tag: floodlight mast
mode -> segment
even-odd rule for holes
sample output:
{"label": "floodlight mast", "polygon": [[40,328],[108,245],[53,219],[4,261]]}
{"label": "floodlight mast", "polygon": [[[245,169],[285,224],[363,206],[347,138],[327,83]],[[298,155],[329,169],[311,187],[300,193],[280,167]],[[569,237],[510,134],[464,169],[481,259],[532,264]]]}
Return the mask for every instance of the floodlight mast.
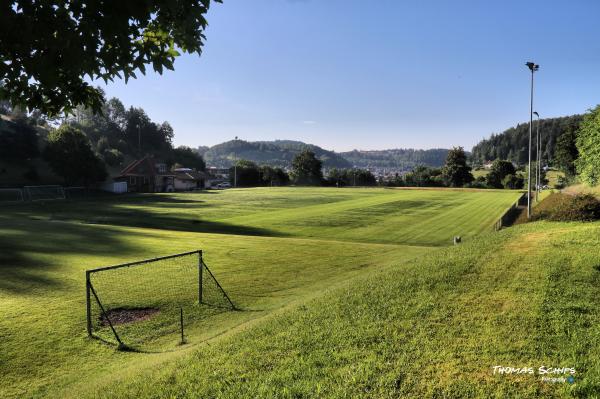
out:
{"label": "floodlight mast", "polygon": [[534,84],[534,73],[539,70],[539,65],[532,62],[527,62],[525,65],[530,69],[531,73],[531,79],[530,102],[530,116],[529,135],[528,158],[528,166],[527,197],[527,218],[529,219],[531,216],[531,175],[532,143],[532,134],[533,112],[533,106]]}
{"label": "floodlight mast", "polygon": [[540,117],[538,112],[534,111],[533,114],[537,117],[536,132],[536,172],[535,170],[536,176],[536,203],[539,202],[539,195],[541,188],[541,140],[539,128],[540,128]]}

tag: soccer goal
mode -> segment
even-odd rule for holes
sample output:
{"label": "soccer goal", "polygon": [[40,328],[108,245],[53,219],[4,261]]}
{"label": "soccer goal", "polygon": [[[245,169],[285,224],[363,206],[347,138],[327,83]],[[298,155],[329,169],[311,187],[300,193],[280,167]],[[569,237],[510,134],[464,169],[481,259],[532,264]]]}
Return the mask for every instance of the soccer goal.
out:
{"label": "soccer goal", "polygon": [[165,346],[175,338],[183,340],[184,325],[191,326],[206,318],[236,308],[229,297],[203,260],[201,249],[189,252],[135,262],[99,268],[86,271],[86,297],[87,329],[88,335],[126,347],[151,347],[155,345]]}
{"label": "soccer goal", "polygon": [[25,186],[23,189],[25,195],[25,199],[29,201],[56,200],[59,199],[66,199],[64,188],[58,185],[45,185],[43,186]]}
{"label": "soccer goal", "polygon": [[23,202],[24,200],[23,191],[20,189],[16,189],[12,188],[10,189],[0,189],[0,203],[14,203]]}

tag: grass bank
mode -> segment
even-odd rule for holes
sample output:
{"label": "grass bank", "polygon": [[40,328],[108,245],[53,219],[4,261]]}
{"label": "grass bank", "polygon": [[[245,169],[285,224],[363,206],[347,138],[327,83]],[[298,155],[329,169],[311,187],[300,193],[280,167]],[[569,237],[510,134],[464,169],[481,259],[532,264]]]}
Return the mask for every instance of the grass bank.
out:
{"label": "grass bank", "polygon": [[[501,231],[455,248],[446,249],[399,266],[379,270],[367,278],[360,278],[258,326],[197,351],[192,356],[95,391],[94,395],[113,398],[137,397],[142,398],[176,397],[181,398],[214,397],[226,398],[279,397],[570,397],[592,398],[600,395],[600,255],[595,249],[600,245],[600,224],[538,222]],[[570,374],[539,374],[541,368],[574,368],[573,382],[545,383],[542,377],[566,377]],[[535,374],[494,374],[494,366],[531,367]]]}

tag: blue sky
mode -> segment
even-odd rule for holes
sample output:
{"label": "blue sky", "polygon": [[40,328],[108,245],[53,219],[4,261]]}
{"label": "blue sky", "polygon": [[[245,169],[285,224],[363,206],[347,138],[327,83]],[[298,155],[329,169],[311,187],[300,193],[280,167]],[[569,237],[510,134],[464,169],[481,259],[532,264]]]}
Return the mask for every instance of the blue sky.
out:
{"label": "blue sky", "polygon": [[118,81],[104,87],[108,96],[120,98],[125,104],[143,107],[154,121],[170,121],[175,130],[175,144],[192,146],[216,144],[237,137],[247,140],[297,139],[339,151],[355,149],[430,148],[462,145],[469,150],[479,139],[529,119],[529,74],[524,61],[533,60],[542,66],[536,76],[536,108],[543,118],[580,113],[600,103],[600,2],[594,0],[534,1],[329,0],[225,0],[223,4],[214,4],[208,16],[207,42],[202,56],[185,55],[177,59],[174,71],[159,75],[152,72],[126,84]]}

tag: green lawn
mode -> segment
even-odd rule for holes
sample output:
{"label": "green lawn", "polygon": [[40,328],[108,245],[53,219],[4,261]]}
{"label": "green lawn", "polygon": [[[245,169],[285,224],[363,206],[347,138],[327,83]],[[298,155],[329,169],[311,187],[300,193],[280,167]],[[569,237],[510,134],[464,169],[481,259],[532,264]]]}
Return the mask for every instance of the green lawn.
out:
{"label": "green lawn", "polygon": [[18,218],[40,217],[45,219],[156,228],[181,231],[279,237],[295,237],[364,242],[437,246],[451,244],[454,234],[467,238],[487,230],[518,197],[519,192],[504,190],[413,190],[379,189],[258,188],[179,194],[158,194],[105,198],[97,200],[73,202],[67,207],[58,201],[13,209],[11,215]]}
{"label": "green lawn", "polygon": [[[241,189],[206,193],[164,194],[100,198],[88,201],[61,201],[5,207],[0,215],[0,334],[2,341],[0,356],[0,397],[91,397],[95,388],[104,391],[118,378],[135,378],[142,370],[159,368],[177,361],[190,361],[206,351],[205,341],[215,345],[237,335],[260,331],[265,321],[322,295],[330,295],[338,289],[357,290],[350,280],[371,275],[380,270],[401,270],[411,260],[450,244],[453,235],[462,235],[468,243],[478,234],[490,232],[495,221],[518,196],[518,192],[498,191],[348,189],[283,188],[279,189]],[[205,250],[205,260],[241,311],[220,313],[187,326],[188,344],[179,347],[177,333],[167,337],[146,353],[115,351],[115,346],[86,338],[85,325],[84,269],[191,250],[199,248]],[[392,276],[400,280],[415,273],[415,269],[406,269],[407,276]]]}
{"label": "green lawn", "polygon": [[[193,356],[165,364],[124,380],[118,379],[93,392],[101,398],[217,397],[222,398],[287,397],[357,397],[380,398],[413,397],[532,397],[567,397],[600,398],[600,254],[596,249],[600,244],[600,224],[538,222],[502,231],[454,248],[443,249],[400,265],[383,267],[273,318],[260,325],[197,351]],[[574,383],[549,383],[541,378],[572,375],[538,375],[540,365],[546,369],[575,368]],[[532,367],[536,374],[494,375],[494,366]]]}

